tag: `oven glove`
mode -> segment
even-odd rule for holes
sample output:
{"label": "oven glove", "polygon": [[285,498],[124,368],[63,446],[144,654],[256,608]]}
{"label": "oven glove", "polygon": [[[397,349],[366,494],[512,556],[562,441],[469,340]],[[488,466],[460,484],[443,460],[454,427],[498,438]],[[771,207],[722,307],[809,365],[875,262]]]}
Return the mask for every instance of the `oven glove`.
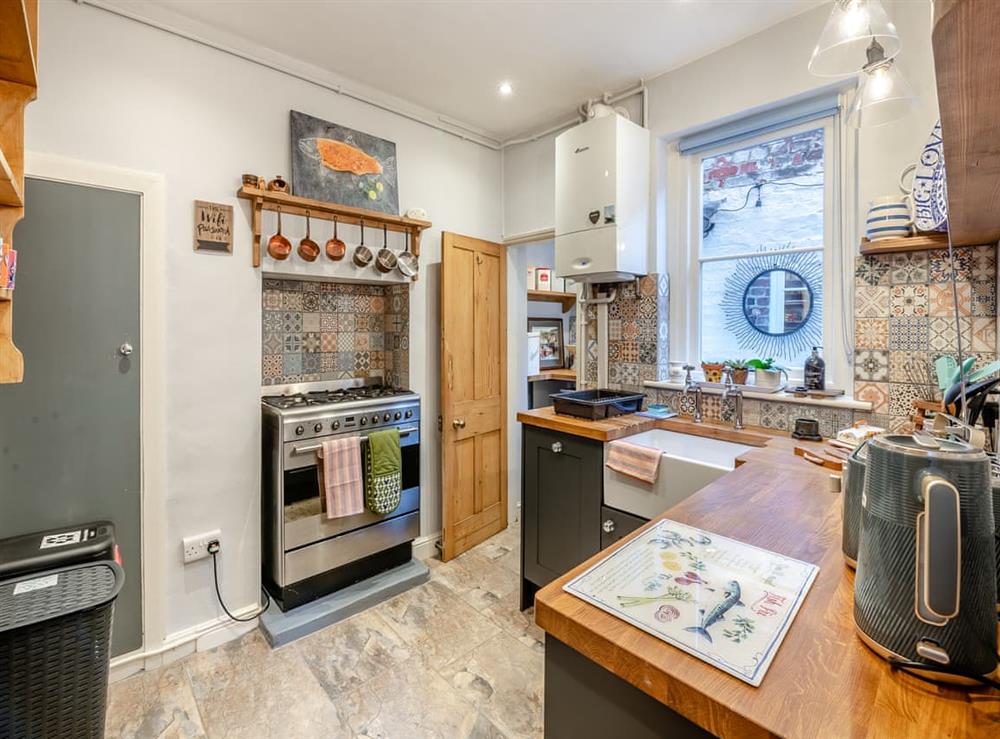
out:
{"label": "oven glove", "polygon": [[397,429],[370,432],[365,446],[366,466],[365,496],[367,508],[372,512],[381,515],[392,513],[399,506],[401,495],[401,453],[399,441],[399,433]]}

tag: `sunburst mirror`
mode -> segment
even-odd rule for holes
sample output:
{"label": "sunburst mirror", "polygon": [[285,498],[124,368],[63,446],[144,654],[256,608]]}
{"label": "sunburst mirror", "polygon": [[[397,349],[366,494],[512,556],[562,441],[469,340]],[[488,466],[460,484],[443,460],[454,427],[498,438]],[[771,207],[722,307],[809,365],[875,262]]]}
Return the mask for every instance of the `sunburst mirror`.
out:
{"label": "sunburst mirror", "polygon": [[722,306],[727,328],[738,341],[740,350],[762,356],[793,357],[814,345],[822,343],[822,263],[813,252],[769,256],[765,255],[739,261],[726,280]]}

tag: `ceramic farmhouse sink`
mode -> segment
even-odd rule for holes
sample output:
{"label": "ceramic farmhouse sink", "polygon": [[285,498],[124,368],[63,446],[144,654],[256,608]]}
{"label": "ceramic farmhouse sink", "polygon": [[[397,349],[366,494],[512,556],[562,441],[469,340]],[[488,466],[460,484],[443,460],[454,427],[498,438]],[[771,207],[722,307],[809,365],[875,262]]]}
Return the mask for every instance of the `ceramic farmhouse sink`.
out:
{"label": "ceramic farmhouse sink", "polygon": [[[735,468],[735,460],[754,447],[728,441],[657,429],[626,437],[625,441],[662,450],[662,455],[657,482],[652,486],[604,467],[604,501],[607,506],[648,519],[659,514]],[[605,463],[609,447],[605,444]]]}

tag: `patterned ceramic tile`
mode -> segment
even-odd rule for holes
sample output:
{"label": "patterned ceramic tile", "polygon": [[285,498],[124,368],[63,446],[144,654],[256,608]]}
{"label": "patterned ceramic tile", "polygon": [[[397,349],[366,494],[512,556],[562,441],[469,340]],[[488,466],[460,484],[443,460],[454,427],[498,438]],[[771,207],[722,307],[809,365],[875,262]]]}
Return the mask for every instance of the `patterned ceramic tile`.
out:
{"label": "patterned ceramic tile", "polygon": [[302,333],[288,333],[284,335],[283,352],[287,354],[298,354],[302,352]]}
{"label": "patterned ceramic tile", "polygon": [[[928,278],[930,282],[946,282],[950,280],[952,272],[951,264],[947,249],[929,251],[929,269]],[[956,248],[954,252],[955,278],[960,281],[967,281],[971,279],[973,262],[971,249],[966,248]]]}
{"label": "patterned ceramic tile", "polygon": [[283,355],[275,353],[273,354],[267,354],[263,355],[262,372],[264,379],[273,379],[281,376],[283,371]]}
{"label": "patterned ceramic tile", "polygon": [[788,423],[788,411],[787,404],[781,403],[772,403],[762,402],[760,410],[760,425],[765,428],[786,430]]}
{"label": "patterned ceramic tile", "polygon": [[875,286],[864,284],[856,287],[855,294],[855,316],[859,318],[865,317],[876,318],[883,318],[888,316],[890,312],[890,286]]}
{"label": "patterned ceramic tile", "polygon": [[301,311],[303,303],[301,291],[290,291],[282,290],[282,309],[289,311]]}
{"label": "patterned ceramic tile", "polygon": [[279,310],[282,306],[282,295],[280,290],[274,289],[264,289],[263,294],[262,303],[264,310]]}
{"label": "patterned ceramic tile", "polygon": [[979,281],[971,283],[971,312],[973,316],[986,317],[996,317],[997,309],[996,283],[994,279],[986,281]]}
{"label": "patterned ceramic tile", "polygon": [[282,332],[284,328],[284,320],[283,313],[279,311],[272,311],[264,310],[262,320],[262,328],[264,333],[273,332]]}
{"label": "patterned ceramic tile", "polygon": [[282,313],[282,321],[281,330],[286,333],[299,332],[302,330],[302,316],[301,312],[291,312],[287,311]]}
{"label": "patterned ceramic tile", "polygon": [[[929,315],[950,317],[954,315],[953,287],[951,283],[941,283],[928,285],[929,291]],[[958,291],[959,301],[959,308],[962,315],[971,315],[971,283],[963,282],[955,285]]]}
{"label": "patterned ceramic tile", "polygon": [[920,351],[926,349],[928,338],[928,317],[906,316],[904,317],[890,317],[888,321],[889,348],[893,350],[912,351]]}
{"label": "patterned ceramic tile", "polygon": [[996,321],[994,317],[973,317],[971,320],[971,352],[995,352],[997,348]]}
{"label": "patterned ceramic tile", "polygon": [[889,355],[889,382],[899,382],[913,384],[927,384],[931,365],[929,356],[927,352],[891,351]]}
{"label": "patterned ceramic tile", "polygon": [[926,283],[928,274],[928,257],[926,252],[910,252],[891,255],[891,281],[894,285],[920,283]]}
{"label": "patterned ceramic tile", "polygon": [[262,341],[264,354],[278,354],[283,353],[283,335],[278,332],[264,332]]}
{"label": "patterned ceramic tile", "polygon": [[[307,332],[317,332],[321,330],[321,314],[313,312],[314,313],[302,313],[302,331]],[[307,293],[310,295],[315,295],[315,293]]]}
{"label": "patterned ceramic tile", "polygon": [[283,372],[285,376],[298,375],[302,370],[302,353],[286,353],[281,356],[283,356]]}
{"label": "patterned ceramic tile", "polygon": [[857,319],[855,341],[857,348],[886,349],[889,344],[889,337],[888,318],[879,319],[871,318]]}
{"label": "patterned ceramic tile", "polygon": [[892,383],[889,389],[889,414],[895,416],[909,416],[912,412],[912,401],[919,399],[927,399],[926,387],[919,385],[913,385],[901,383]]}
{"label": "patterned ceramic tile", "polygon": [[857,286],[868,285],[885,285],[889,284],[891,267],[889,263],[883,259],[877,257],[867,256],[860,256],[856,258],[855,269],[855,278]]}
{"label": "patterned ceramic tile", "polygon": [[858,350],[855,357],[855,379],[860,381],[879,382],[886,382],[889,378],[889,352],[885,350]]}
{"label": "patterned ceramic tile", "polygon": [[305,312],[318,312],[321,308],[320,294],[317,292],[303,292],[302,301],[302,310]]}
{"label": "patterned ceramic tile", "polygon": [[856,385],[854,394],[856,399],[865,402],[872,403],[872,413],[887,413],[889,400],[889,383],[881,383],[863,382]]}
{"label": "patterned ceramic tile", "polygon": [[907,285],[896,285],[891,288],[890,301],[890,316],[896,317],[907,316],[928,316],[928,290],[926,285],[918,284],[909,284]]}
{"label": "patterned ceramic tile", "polygon": [[306,353],[317,353],[321,351],[321,334],[318,332],[307,332],[303,334],[302,341],[302,351]]}
{"label": "patterned ceramic tile", "polygon": [[977,281],[995,281],[997,270],[997,255],[995,246],[980,246],[972,248],[971,259],[972,266],[971,271],[971,279]]}
{"label": "patterned ceramic tile", "polygon": [[[958,335],[953,318],[936,317],[930,319],[928,345],[931,350],[937,352],[957,352]],[[963,316],[960,320],[963,348],[971,346],[971,319]]]}

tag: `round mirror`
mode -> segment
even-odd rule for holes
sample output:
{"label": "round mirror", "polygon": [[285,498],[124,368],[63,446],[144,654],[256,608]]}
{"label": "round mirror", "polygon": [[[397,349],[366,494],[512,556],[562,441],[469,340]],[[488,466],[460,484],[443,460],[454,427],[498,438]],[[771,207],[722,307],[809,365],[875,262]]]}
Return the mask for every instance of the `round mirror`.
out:
{"label": "round mirror", "polygon": [[813,301],[812,289],[801,275],[791,270],[778,268],[764,271],[755,276],[746,287],[743,298],[743,314],[751,326],[758,332],[773,336],[781,336],[793,333],[805,325],[811,313]]}

